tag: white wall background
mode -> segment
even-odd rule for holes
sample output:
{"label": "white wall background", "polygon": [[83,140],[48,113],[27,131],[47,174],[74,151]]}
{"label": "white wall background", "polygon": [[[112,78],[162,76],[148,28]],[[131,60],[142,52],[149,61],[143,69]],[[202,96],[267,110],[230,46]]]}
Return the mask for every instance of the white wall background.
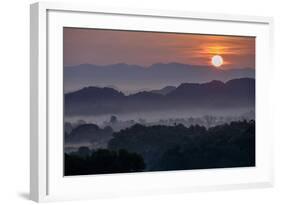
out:
{"label": "white wall background", "polygon": [[[31,204],[32,202],[28,200],[29,184],[29,4],[36,1],[24,0],[1,0],[0,23],[0,138],[0,204]],[[184,194],[140,197],[76,202],[68,202],[65,204],[120,204],[124,205],[135,204],[213,204],[219,205],[222,204],[233,205],[231,204],[281,204],[281,163],[280,159],[281,153],[281,128],[280,110],[281,100],[281,53],[281,3],[277,0],[204,0],[101,0],[91,0],[101,6],[142,8],[196,11],[252,15],[273,16],[275,21],[275,72],[273,76],[276,86],[275,90],[276,98],[274,99],[275,119],[274,123],[275,141],[275,187],[266,189],[241,190],[199,193],[190,193]]]}

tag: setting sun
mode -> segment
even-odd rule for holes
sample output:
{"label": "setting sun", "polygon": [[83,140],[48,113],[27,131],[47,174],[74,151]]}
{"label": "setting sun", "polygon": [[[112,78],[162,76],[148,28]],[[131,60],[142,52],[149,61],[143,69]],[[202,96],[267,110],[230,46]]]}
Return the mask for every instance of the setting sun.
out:
{"label": "setting sun", "polygon": [[213,56],[211,61],[213,66],[217,67],[221,67],[219,66],[223,65],[223,59],[220,55],[217,55]]}

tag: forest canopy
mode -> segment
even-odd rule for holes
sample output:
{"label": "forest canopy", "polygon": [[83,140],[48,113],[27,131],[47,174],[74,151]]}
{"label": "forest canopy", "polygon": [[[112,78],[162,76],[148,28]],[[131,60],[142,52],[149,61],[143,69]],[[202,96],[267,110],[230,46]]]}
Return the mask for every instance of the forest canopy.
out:
{"label": "forest canopy", "polygon": [[101,174],[110,173],[138,172],[143,171],[154,171],[177,170],[196,169],[255,166],[255,121],[241,121],[228,123],[212,127],[208,129],[203,126],[194,125],[187,127],[181,124],[176,124],[172,126],[159,125],[151,126],[136,124],[113,134],[113,138],[109,141],[107,149],[102,149],[92,150],[87,147],[82,147],[76,152],[65,154],[65,175]]}

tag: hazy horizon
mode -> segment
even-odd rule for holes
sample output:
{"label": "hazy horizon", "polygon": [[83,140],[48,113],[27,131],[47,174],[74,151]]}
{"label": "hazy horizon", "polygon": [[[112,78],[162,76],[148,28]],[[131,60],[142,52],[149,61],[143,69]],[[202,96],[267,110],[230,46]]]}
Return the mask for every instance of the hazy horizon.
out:
{"label": "hazy horizon", "polygon": [[239,36],[215,35],[190,34],[186,33],[153,32],[141,31],[112,30],[100,29],[68,28],[64,28],[64,66],[70,66],[82,64],[90,64],[105,65],[123,63],[148,67],[147,66],[157,63],[166,63],[175,62],[179,63],[205,66],[210,64],[212,55],[222,55],[224,60],[223,69],[240,68],[248,67],[255,68],[255,37]]}
{"label": "hazy horizon", "polygon": [[[104,88],[111,88],[120,92],[127,96],[141,92],[147,92],[160,90],[164,89],[168,87],[174,87],[176,88],[183,84],[189,83],[191,84],[195,83],[196,84],[202,84],[209,83],[213,81],[219,81],[225,83],[231,80],[242,79],[244,78],[241,78],[233,78],[233,79],[222,81],[224,80],[215,80],[199,82],[184,82],[173,85],[167,85],[156,87],[143,87],[133,90],[126,90],[122,89],[115,85],[97,85],[91,84],[93,85],[82,86],[76,89],[72,90],[65,90],[65,94],[66,94],[78,91],[82,89],[91,87]],[[256,79],[253,77],[245,77],[245,78],[254,79]]]}
{"label": "hazy horizon", "polygon": [[[210,66],[206,65],[202,64],[203,65],[196,65],[185,63],[176,62],[170,61],[172,62],[161,63],[163,62],[157,62],[146,65],[136,64],[131,64],[124,62],[118,62],[110,64],[106,63],[102,64],[92,63],[82,63],[70,65],[65,65],[64,68],[69,69],[67,68],[76,67],[82,65],[93,65],[97,66],[104,67],[115,65],[122,65],[137,66],[141,67],[145,69],[148,69],[154,65],[162,64],[166,65],[173,64],[183,64],[193,66],[203,67],[207,69],[209,69],[212,67],[209,65]],[[256,69],[253,67],[233,67],[231,68],[226,69],[228,70],[232,70],[249,69]],[[215,69],[216,68],[211,68],[213,69]]]}
{"label": "hazy horizon", "polygon": [[242,78],[255,78],[255,69],[250,68],[238,69],[231,69],[225,70],[214,68],[210,66],[202,66],[177,63],[156,63],[148,67],[126,64],[122,63],[122,64],[101,65],[89,64],[81,64],[77,66],[65,67],[64,72],[64,93],[76,91],[88,86],[103,87],[109,87],[114,88],[127,94],[143,91],[156,90],[161,89],[167,86],[178,86],[183,83],[204,83],[216,80],[226,82],[233,79]]}
{"label": "hazy horizon", "polygon": [[[121,91],[128,94],[136,92],[140,90],[149,90],[160,89],[166,86],[177,86],[182,83],[199,83],[208,82],[214,80],[219,80],[223,82],[236,78],[245,78],[243,77],[255,78],[255,37],[237,36],[208,35],[181,33],[150,32],[95,29],[71,28],[64,28],[63,33],[64,41],[64,93],[71,92],[88,86],[107,87],[116,87]],[[223,63],[218,66],[214,65],[212,61],[214,56],[221,56]]]}

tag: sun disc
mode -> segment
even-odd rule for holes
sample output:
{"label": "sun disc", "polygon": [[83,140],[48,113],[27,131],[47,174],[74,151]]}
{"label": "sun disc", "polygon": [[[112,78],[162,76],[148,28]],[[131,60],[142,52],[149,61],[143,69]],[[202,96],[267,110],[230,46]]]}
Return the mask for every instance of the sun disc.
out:
{"label": "sun disc", "polygon": [[216,55],[212,57],[212,65],[216,67],[220,67],[223,63],[223,59],[220,55]]}

